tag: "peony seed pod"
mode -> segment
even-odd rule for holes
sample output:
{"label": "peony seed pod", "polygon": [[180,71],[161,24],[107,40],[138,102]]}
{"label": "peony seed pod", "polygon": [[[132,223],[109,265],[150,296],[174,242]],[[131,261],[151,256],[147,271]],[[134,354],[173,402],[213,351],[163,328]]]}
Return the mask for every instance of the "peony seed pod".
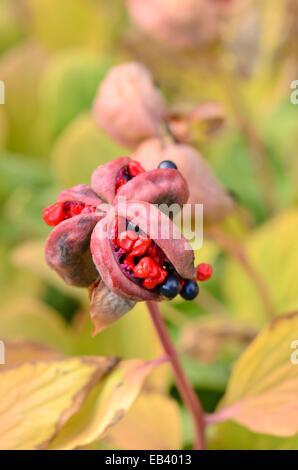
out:
{"label": "peony seed pod", "polygon": [[187,203],[196,204],[203,204],[204,214],[204,221],[209,224],[218,222],[224,218],[234,207],[234,201],[224,189],[200,154],[193,147],[183,144],[167,144],[158,139],[150,139],[139,146],[134,155],[133,158],[140,162],[146,170],[157,168],[162,161],[171,161],[175,163],[178,169],[185,179],[188,185],[190,195]]}
{"label": "peony seed pod", "polygon": [[[180,230],[172,221],[164,206],[178,205],[178,211],[188,199],[189,193],[186,181],[176,168],[156,169],[147,171],[136,161],[128,157],[121,157],[97,168],[92,175],[91,187],[84,185],[78,185],[63,191],[58,197],[55,203],[43,210],[44,221],[53,228],[47,240],[45,252],[47,262],[67,283],[76,286],[89,288],[91,307],[91,318],[95,327],[95,334],[128,312],[137,301],[152,300],[160,301],[178,294],[184,295],[185,286],[195,284],[194,254],[190,245],[183,236]],[[174,292],[173,281],[177,285]]]}
{"label": "peony seed pod", "polygon": [[159,136],[166,113],[166,107],[163,99],[159,91],[154,85],[152,78],[148,70],[142,65],[138,63],[126,63],[112,68],[100,86],[94,105],[94,111],[97,124],[122,145],[131,148],[136,147],[140,142],[149,137]]}

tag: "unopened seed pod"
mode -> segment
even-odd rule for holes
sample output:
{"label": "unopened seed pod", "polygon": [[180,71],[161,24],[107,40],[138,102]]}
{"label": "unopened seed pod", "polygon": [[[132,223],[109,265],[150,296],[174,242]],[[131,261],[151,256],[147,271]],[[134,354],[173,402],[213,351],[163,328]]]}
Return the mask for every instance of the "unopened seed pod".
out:
{"label": "unopened seed pod", "polygon": [[95,117],[97,124],[122,145],[132,148],[136,147],[140,142],[149,137],[158,136],[162,127],[164,119],[166,115],[166,107],[163,98],[159,91],[154,85],[150,72],[142,65],[138,63],[126,63],[112,68],[105,79],[100,86],[94,106]]}
{"label": "unopened seed pod", "polygon": [[130,14],[135,24],[147,34],[157,40],[175,48],[187,48],[198,45],[216,38],[219,34],[222,16],[233,0],[133,0],[127,0],[127,6]]}

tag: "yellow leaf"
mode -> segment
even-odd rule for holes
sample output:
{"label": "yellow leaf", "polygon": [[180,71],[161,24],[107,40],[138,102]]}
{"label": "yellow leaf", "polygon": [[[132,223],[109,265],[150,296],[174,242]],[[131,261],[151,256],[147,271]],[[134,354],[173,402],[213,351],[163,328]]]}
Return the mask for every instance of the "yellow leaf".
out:
{"label": "yellow leaf", "polygon": [[181,420],[179,407],[174,400],[156,392],[147,392],[141,394],[126,417],[109,432],[106,437],[107,443],[113,444],[113,448],[121,448],[127,450],[155,450],[180,449],[182,445],[182,441]]}
{"label": "yellow leaf", "polygon": [[104,358],[78,358],[58,361],[26,363],[19,367],[5,371],[0,374],[0,449],[25,450],[45,448],[69,419],[81,406],[90,390],[114,364],[115,360]]}
{"label": "yellow leaf", "polygon": [[[150,360],[163,354],[163,350],[159,341],[145,303],[139,302],[130,312],[98,335],[91,338],[92,328],[89,311],[85,316],[76,332],[76,352],[81,355],[84,354],[93,355],[97,354],[107,356],[111,355],[127,359],[129,359],[137,357],[141,359]],[[164,391],[169,385],[170,370],[169,366],[165,364],[154,371],[150,376],[150,383],[160,390]]]}
{"label": "yellow leaf", "polygon": [[298,313],[278,318],[257,337],[240,358],[236,365],[230,380],[226,394],[220,406],[219,412],[212,417],[212,421],[223,421],[229,419],[233,420],[255,432],[287,437],[292,436],[298,432],[298,405],[297,401],[298,379],[298,367],[296,361],[295,343],[298,339]]}
{"label": "yellow leaf", "polygon": [[157,361],[148,362],[140,360],[128,360],[120,363],[111,373],[104,382],[103,386],[100,385],[93,390],[85,404],[77,414],[73,416],[61,431],[55,440],[51,444],[50,448],[57,450],[68,450],[87,445],[101,438],[110,428],[118,423],[124,416],[136,399],[146,378],[153,369],[158,365]]}
{"label": "yellow leaf", "polygon": [[[298,209],[293,209],[282,213],[259,228],[249,236],[245,243],[246,253],[254,268],[262,277],[265,282],[277,314],[298,309],[298,291],[297,287],[298,269],[298,247],[297,243],[298,221]],[[263,306],[253,284],[241,267],[233,261],[229,261],[225,270],[223,287],[232,311],[240,317],[258,326],[263,325],[266,318]]]}
{"label": "yellow leaf", "polygon": [[17,366],[30,361],[41,361],[48,360],[61,359],[63,356],[53,349],[40,343],[32,341],[17,340],[9,340],[4,342],[5,360],[5,364],[1,365],[1,372],[5,369]]}

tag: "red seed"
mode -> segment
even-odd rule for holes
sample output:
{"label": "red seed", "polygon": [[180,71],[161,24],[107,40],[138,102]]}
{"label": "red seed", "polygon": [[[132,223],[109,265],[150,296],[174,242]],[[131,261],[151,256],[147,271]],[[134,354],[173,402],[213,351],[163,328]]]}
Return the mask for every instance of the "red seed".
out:
{"label": "red seed", "polygon": [[81,213],[85,207],[85,204],[80,202],[72,201],[74,202],[70,202],[68,211],[68,215],[69,217],[73,217],[77,215],[81,214]]}
{"label": "red seed", "polygon": [[196,269],[196,278],[197,280],[202,282],[206,281],[211,278],[213,273],[213,269],[211,265],[207,263],[202,263],[198,265]]}
{"label": "red seed", "polygon": [[158,276],[160,267],[159,266],[154,260],[147,256],[147,257],[142,258],[139,262],[134,268],[134,273],[135,277],[144,279],[147,278],[154,278]]}
{"label": "red seed", "polygon": [[116,187],[115,185],[116,192],[118,191],[121,186],[125,185],[128,181],[127,177],[123,176],[122,176],[118,178],[117,177],[116,183]]}
{"label": "red seed", "polygon": [[143,281],[143,286],[148,289],[152,289],[156,287],[156,286],[164,281],[168,274],[166,271],[161,268],[159,268],[159,272],[158,275],[152,278],[151,277],[147,278]]}
{"label": "red seed", "polygon": [[160,265],[163,264],[163,260],[162,259],[159,255],[158,252],[159,252],[157,246],[155,244],[151,244],[148,249],[148,254],[156,263]]}
{"label": "red seed", "polygon": [[135,242],[131,255],[136,256],[140,256],[146,253],[147,250],[151,244],[151,240],[142,236],[139,236],[139,239]]}
{"label": "red seed", "polygon": [[131,252],[137,239],[138,239],[138,236],[135,232],[131,231],[125,231],[121,233],[118,238],[118,245],[123,249],[128,252]]}
{"label": "red seed", "polygon": [[155,279],[156,280],[158,284],[163,282],[168,275],[168,272],[164,269],[160,267],[159,272]]}
{"label": "red seed", "polygon": [[133,177],[137,176],[142,173],[146,171],[144,169],[139,162],[135,161],[131,161],[128,165],[128,170],[131,177]]}
{"label": "red seed", "polygon": [[134,257],[129,254],[129,256],[128,254],[124,260],[123,264],[128,267],[132,272],[134,268]]}
{"label": "red seed", "polygon": [[57,225],[64,220],[65,220],[66,216],[64,208],[64,203],[60,202],[58,202],[48,207],[43,210],[43,219],[47,225],[51,226],[55,226]]}
{"label": "red seed", "polygon": [[143,286],[148,289],[153,289],[159,284],[163,282],[166,277],[167,277],[168,273],[157,264],[152,258],[148,257],[143,257],[140,261],[134,268],[133,270],[135,277],[139,278],[144,279]]}
{"label": "red seed", "polygon": [[148,278],[143,281],[143,287],[147,288],[148,289],[154,289],[159,283],[159,281],[155,279],[149,278]]}
{"label": "red seed", "polygon": [[148,249],[148,253],[153,259],[157,254],[157,248],[155,244],[152,244]]}

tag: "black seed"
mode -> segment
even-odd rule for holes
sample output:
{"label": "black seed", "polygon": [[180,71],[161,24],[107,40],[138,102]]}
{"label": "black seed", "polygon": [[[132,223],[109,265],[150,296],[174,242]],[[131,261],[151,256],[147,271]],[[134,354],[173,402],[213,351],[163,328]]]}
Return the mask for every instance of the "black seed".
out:
{"label": "black seed", "polygon": [[158,166],[159,169],[177,169],[177,167],[175,163],[169,160],[165,160],[161,162]]}
{"label": "black seed", "polygon": [[132,231],[138,234],[140,231],[140,230],[139,226],[136,225],[132,222],[128,222],[127,225],[127,229],[128,231]]}
{"label": "black seed", "polygon": [[167,278],[165,282],[160,286],[159,291],[160,294],[170,299],[171,299],[177,296],[179,292],[179,281],[175,275],[171,274],[167,277]]}
{"label": "black seed", "polygon": [[197,283],[195,281],[191,280],[186,280],[184,285],[180,293],[181,297],[185,299],[186,300],[192,300],[197,297],[197,296],[199,293],[199,287]]}

